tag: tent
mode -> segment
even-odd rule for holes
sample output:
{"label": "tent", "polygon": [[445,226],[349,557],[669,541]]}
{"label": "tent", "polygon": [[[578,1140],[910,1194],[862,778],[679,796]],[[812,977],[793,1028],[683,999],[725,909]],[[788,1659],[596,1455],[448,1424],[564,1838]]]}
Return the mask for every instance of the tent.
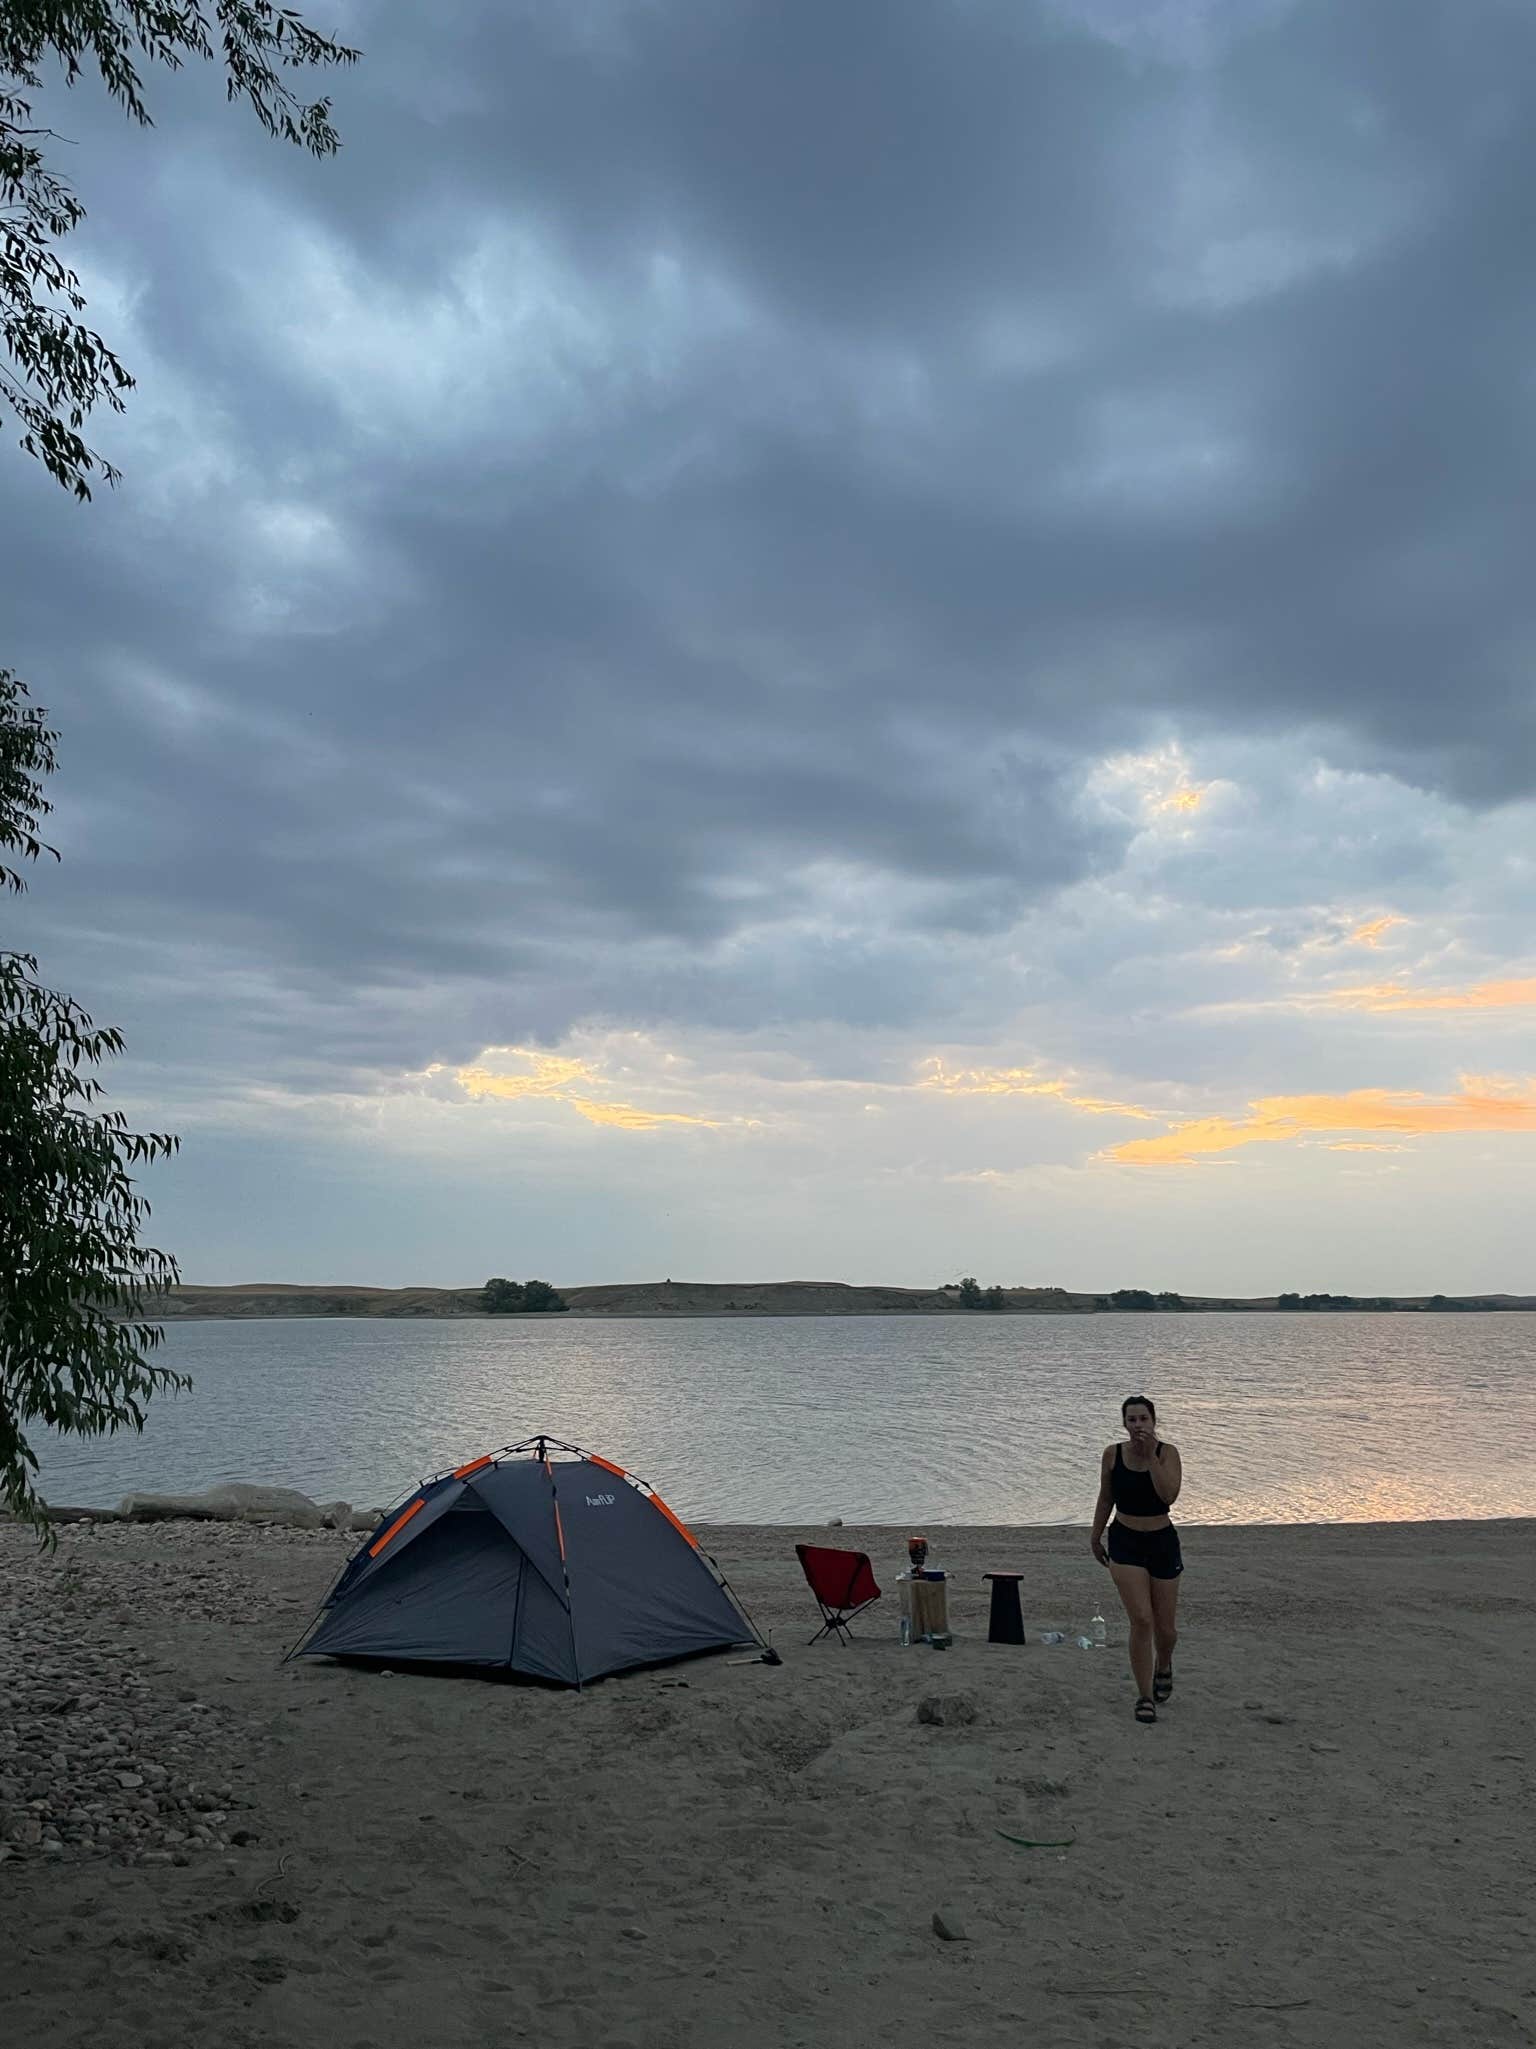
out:
{"label": "tent", "polygon": [[541,1436],[472,1461],[425,1482],[384,1518],[344,1567],[292,1655],[480,1668],[576,1686],[613,1672],[754,1642],[777,1662],[687,1528],[648,1485],[596,1454]]}

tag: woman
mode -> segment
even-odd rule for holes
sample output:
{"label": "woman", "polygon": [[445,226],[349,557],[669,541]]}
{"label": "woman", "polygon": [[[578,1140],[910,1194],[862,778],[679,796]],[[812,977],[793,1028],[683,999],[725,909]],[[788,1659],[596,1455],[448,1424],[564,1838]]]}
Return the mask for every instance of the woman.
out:
{"label": "woman", "polygon": [[[1178,1582],[1183,1566],[1179,1537],[1167,1513],[1181,1490],[1182,1472],[1178,1449],[1157,1439],[1155,1406],[1150,1398],[1137,1395],[1121,1404],[1129,1444],[1108,1446],[1101,1456],[1101,1475],[1090,1540],[1093,1556],[1110,1570],[1130,1622],[1130,1660],[1138,1691],[1134,1718],[1143,1724],[1157,1721],[1156,1703],[1166,1702],[1173,1690],[1172,1655],[1177,1639],[1176,1618]],[[1114,1513],[1105,1548],[1105,1526],[1112,1506]]]}

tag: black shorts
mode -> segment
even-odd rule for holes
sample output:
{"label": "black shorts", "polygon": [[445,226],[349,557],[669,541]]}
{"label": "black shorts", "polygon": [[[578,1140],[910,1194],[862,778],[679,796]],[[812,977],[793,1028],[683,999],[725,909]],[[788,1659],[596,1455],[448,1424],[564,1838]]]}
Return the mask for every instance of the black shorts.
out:
{"label": "black shorts", "polygon": [[1111,1563],[1145,1569],[1153,1579],[1174,1579],[1184,1570],[1178,1531],[1172,1525],[1158,1530],[1144,1531],[1128,1528],[1116,1520],[1111,1522],[1106,1533],[1106,1546]]}

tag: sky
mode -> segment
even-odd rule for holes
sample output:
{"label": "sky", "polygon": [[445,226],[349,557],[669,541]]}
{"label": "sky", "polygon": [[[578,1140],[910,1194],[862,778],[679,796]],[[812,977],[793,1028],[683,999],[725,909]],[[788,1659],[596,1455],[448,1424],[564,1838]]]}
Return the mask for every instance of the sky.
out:
{"label": "sky", "polygon": [[19,454],[0,464],[0,648],[62,732],[51,863],[4,929],[126,1038],[111,1101],[183,1147],[146,1177],[154,1231],[190,1280],[476,1285],[485,1278],[945,1281],[1230,1293],[1536,1290],[1527,1216],[1536,1156],[1536,606],[1528,521],[1536,479],[1536,13],[1512,0],[1075,0],[437,0],[431,9],[319,0],[305,16],[364,50],[330,85],[343,153],[326,164],[269,141],[208,68],[150,81],[154,131],[132,129],[90,78],[44,103],[89,222],[71,239],[90,314],[138,377],[126,414],[94,425],[124,482],[80,508]]}

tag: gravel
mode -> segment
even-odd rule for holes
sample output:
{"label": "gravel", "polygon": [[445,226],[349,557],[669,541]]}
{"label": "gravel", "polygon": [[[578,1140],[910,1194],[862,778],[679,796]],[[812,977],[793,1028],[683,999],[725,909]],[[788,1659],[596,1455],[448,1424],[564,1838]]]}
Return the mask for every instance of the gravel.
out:
{"label": "gravel", "polygon": [[113,1524],[80,1524],[60,1529],[57,1550],[42,1553],[23,1529],[0,1529],[0,1861],[107,1858],[123,1863],[190,1863],[211,1850],[238,1850],[259,1839],[260,1822],[250,1813],[242,1778],[253,1747],[250,1718],[238,1709],[208,1700],[125,1634],[157,1619],[244,1628],[268,1619],[256,1581],[241,1566],[253,1547],[287,1543],[333,1554],[337,1567],[356,1540],[341,1532],[167,1522],[147,1531]]}

